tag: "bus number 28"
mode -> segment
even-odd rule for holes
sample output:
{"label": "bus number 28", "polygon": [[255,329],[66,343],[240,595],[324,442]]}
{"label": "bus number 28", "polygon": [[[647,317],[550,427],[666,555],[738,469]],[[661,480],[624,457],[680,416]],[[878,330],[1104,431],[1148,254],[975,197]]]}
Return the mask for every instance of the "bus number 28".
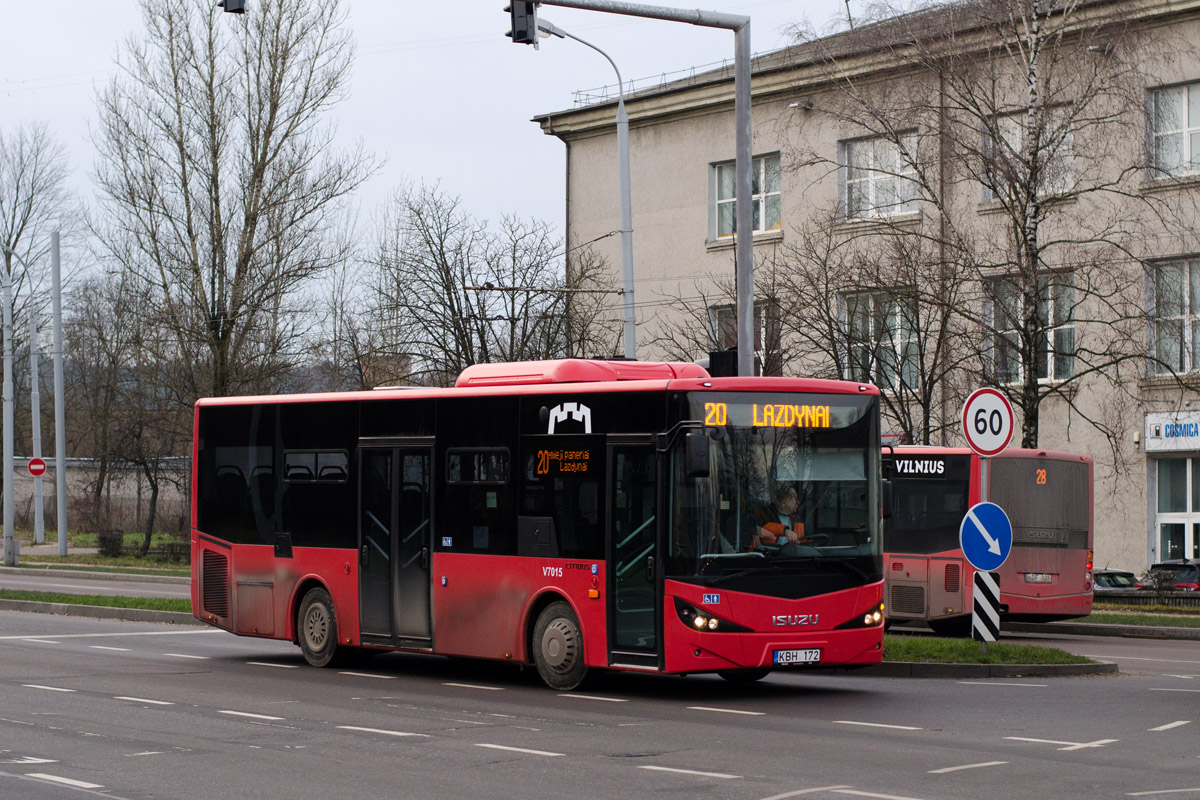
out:
{"label": "bus number 28", "polygon": [[1046,485],[1047,481],[1047,471],[1044,469],[1036,469],[1036,485]]}

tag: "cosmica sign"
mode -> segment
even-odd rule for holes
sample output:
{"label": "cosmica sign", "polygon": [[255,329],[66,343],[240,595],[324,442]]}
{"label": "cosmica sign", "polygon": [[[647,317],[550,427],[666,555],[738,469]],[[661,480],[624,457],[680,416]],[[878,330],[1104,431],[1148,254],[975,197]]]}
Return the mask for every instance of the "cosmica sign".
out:
{"label": "cosmica sign", "polygon": [[1146,414],[1145,452],[1200,451],[1200,412],[1154,412]]}

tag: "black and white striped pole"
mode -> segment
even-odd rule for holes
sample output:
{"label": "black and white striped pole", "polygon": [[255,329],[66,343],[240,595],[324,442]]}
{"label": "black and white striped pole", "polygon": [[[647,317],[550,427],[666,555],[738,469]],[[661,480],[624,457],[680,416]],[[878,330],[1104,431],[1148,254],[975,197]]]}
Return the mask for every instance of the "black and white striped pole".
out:
{"label": "black and white striped pole", "polygon": [[972,638],[980,643],[981,653],[986,652],[986,643],[997,641],[1000,627],[999,614],[1000,603],[999,588],[999,577],[997,573],[982,571],[976,571],[974,575],[973,610],[972,617]]}

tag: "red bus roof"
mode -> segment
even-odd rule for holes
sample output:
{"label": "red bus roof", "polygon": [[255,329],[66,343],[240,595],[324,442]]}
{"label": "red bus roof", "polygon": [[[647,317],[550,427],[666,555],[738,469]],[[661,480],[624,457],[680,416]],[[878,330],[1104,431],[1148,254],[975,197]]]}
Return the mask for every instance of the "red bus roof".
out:
{"label": "red bus roof", "polygon": [[681,362],[605,361],[577,359],[550,360],[475,364],[464,369],[455,382],[457,388],[479,386],[540,384],[549,383],[580,383],[641,380],[669,380],[685,378],[710,378],[709,372],[695,363]]}
{"label": "red bus roof", "polygon": [[[1034,449],[1009,447],[992,458],[1046,458],[1056,460],[1077,460],[1088,461],[1092,460],[1090,456],[1079,453],[1038,448]],[[929,455],[974,455],[974,451],[967,447],[945,447],[929,445],[899,445],[891,446],[885,445],[897,454],[910,455],[918,454]]]}

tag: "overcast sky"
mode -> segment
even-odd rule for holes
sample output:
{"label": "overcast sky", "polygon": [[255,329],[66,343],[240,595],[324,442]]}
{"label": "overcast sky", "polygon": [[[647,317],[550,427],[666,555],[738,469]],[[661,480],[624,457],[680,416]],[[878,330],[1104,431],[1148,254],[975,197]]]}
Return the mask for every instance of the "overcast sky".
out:
{"label": "overcast sky", "polygon": [[[438,182],[478,216],[494,219],[507,212],[545,220],[562,232],[564,221],[564,145],[530,121],[533,115],[572,108],[576,91],[615,84],[615,73],[600,55],[573,40],[543,39],[540,49],[513,44],[504,35],[510,24],[504,0],[343,0],[358,45],[350,98],[338,110],[339,139],[348,145],[359,139],[389,163],[361,194],[364,215],[370,215],[403,180]],[[113,60],[128,34],[143,30],[136,0],[5,0],[0,37],[0,130],[9,133],[20,123],[42,120],[68,149],[77,187],[88,201],[87,183],[94,156],[88,137],[96,90],[111,77]],[[733,59],[733,32],[597,12],[541,6],[542,17],[605,50],[615,60],[626,81],[642,87],[654,76]],[[846,14],[842,0],[727,0],[711,3],[681,3],[659,0],[651,5],[714,10],[751,16],[752,50],[757,54],[790,44],[786,28],[805,19],[819,27]],[[246,0],[249,14],[256,0]]]}

